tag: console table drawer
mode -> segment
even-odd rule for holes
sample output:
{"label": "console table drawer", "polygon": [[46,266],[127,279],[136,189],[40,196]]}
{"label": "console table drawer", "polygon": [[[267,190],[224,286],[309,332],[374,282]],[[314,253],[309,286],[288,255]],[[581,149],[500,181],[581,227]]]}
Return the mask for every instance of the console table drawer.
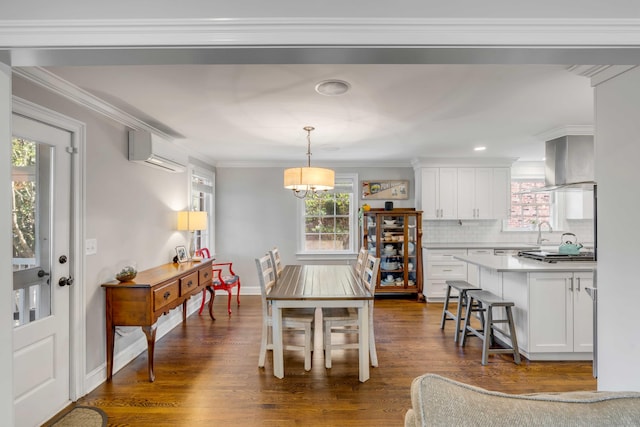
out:
{"label": "console table drawer", "polygon": [[205,286],[210,284],[212,279],[212,270],[211,265],[208,265],[207,268],[200,269],[198,273],[199,273],[199,283],[201,286]]}
{"label": "console table drawer", "polygon": [[154,301],[154,311],[160,310],[164,307],[170,305],[174,301],[178,299],[179,295],[179,281],[175,280],[168,283],[157,288],[153,289]]}
{"label": "console table drawer", "polygon": [[182,296],[186,295],[194,290],[198,288],[199,283],[198,278],[199,275],[198,272],[194,272],[180,279],[180,295]]}

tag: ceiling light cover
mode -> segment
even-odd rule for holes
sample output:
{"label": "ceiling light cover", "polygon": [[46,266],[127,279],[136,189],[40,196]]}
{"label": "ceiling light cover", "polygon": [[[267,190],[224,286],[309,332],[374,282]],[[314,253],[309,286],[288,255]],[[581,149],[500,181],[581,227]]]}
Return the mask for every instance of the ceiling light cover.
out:
{"label": "ceiling light cover", "polygon": [[350,84],[348,82],[340,80],[327,80],[320,82],[316,85],[315,89],[319,94],[327,96],[337,96],[342,95],[347,92],[350,88]]}

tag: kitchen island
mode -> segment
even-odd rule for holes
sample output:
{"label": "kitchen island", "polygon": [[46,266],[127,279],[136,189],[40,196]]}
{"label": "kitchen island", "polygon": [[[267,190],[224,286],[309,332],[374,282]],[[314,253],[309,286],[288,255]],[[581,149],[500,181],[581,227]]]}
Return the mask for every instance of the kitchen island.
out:
{"label": "kitchen island", "polygon": [[[515,303],[514,316],[520,353],[529,360],[593,360],[593,302],[584,288],[592,287],[596,263],[589,261],[581,261],[549,263],[513,256],[475,255],[456,255],[455,259],[477,266],[479,270],[478,286]],[[498,339],[510,344],[509,339],[498,333]]]}

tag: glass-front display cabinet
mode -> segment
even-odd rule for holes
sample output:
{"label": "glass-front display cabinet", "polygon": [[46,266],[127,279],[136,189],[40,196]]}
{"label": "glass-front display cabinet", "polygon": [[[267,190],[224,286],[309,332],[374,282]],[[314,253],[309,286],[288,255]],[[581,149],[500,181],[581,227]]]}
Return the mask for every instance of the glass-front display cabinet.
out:
{"label": "glass-front display cabinet", "polygon": [[376,293],[414,293],[418,295],[418,299],[422,299],[422,249],[421,245],[422,231],[422,212],[414,209],[394,209],[390,210],[378,209],[371,209],[363,213],[362,229],[363,246],[367,248],[370,253],[381,259],[376,289]]}

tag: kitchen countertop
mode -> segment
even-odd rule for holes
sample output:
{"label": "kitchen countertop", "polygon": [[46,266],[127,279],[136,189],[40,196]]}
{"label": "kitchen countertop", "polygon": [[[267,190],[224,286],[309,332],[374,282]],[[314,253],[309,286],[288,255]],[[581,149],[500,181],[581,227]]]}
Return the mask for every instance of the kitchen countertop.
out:
{"label": "kitchen countertop", "polygon": [[592,261],[562,261],[555,263],[551,263],[513,256],[477,255],[454,255],[453,258],[463,261],[499,272],[589,272],[595,270],[597,263]]}
{"label": "kitchen countertop", "polygon": [[541,246],[534,243],[495,242],[457,242],[435,243],[422,242],[422,247],[426,249],[504,249],[519,249],[532,250],[540,247]]}

